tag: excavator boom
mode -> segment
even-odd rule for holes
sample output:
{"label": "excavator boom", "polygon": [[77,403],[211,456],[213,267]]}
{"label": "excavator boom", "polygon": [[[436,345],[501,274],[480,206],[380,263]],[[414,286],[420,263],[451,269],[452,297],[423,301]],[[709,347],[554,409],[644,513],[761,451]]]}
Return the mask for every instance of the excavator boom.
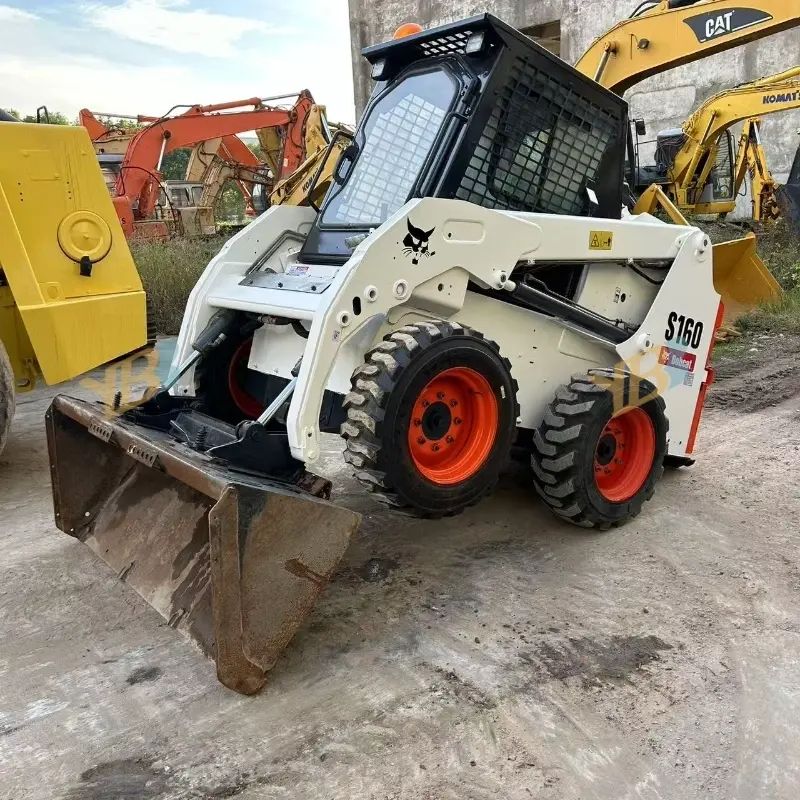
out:
{"label": "excavator boom", "polygon": [[743,2],[739,0],[664,0],[640,14],[620,22],[592,43],[574,67],[620,95],[637,83],[653,75],[800,25],[800,0],[759,0]]}

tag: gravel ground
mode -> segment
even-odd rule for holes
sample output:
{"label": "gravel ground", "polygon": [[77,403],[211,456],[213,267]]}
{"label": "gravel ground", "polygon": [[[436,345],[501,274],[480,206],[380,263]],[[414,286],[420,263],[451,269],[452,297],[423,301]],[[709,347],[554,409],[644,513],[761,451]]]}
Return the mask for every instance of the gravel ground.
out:
{"label": "gravel ground", "polygon": [[53,526],[42,419],[51,390],[23,397],[8,448],[0,460],[0,797],[12,800],[155,800],[159,798],[431,798],[653,799],[757,800],[800,797],[800,566],[796,541],[800,496],[797,471],[800,466],[800,342],[777,337],[756,342],[737,356],[722,355],[698,442],[698,462],[693,468],[669,472],[640,518],[602,535],[563,525],[540,506],[522,464],[512,467],[496,495],[456,519],[420,521],[386,512],[361,492],[342,469],[332,437],[325,468],[338,484],[336,500],[364,512],[364,523],[319,607],[281,659],[267,688],[255,698],[240,697],[217,684],[211,665],[89,551]]}

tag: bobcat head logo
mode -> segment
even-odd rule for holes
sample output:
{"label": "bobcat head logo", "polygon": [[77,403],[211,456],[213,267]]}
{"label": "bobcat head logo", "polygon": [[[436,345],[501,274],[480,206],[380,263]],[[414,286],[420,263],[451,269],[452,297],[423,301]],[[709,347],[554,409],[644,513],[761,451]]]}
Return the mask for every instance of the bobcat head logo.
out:
{"label": "bobcat head logo", "polygon": [[425,231],[416,227],[410,222],[410,218],[407,218],[408,233],[403,240],[403,255],[412,255],[412,264],[417,265],[421,256],[429,257],[435,255],[435,252],[429,250],[429,240],[436,228]]}

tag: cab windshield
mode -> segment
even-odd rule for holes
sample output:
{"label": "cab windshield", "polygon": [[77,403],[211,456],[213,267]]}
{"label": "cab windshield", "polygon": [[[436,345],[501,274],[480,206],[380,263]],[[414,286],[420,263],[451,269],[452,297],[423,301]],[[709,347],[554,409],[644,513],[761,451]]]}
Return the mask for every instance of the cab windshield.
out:
{"label": "cab windshield", "polygon": [[440,131],[457,92],[456,82],[444,70],[408,75],[370,109],[358,155],[344,186],[329,198],[322,215],[322,225],[366,227],[379,225],[406,203]]}

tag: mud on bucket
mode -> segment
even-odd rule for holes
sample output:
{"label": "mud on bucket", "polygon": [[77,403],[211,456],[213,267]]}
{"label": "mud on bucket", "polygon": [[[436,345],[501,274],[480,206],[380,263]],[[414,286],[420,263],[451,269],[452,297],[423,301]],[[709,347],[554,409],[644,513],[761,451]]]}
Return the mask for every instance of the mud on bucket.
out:
{"label": "mud on bucket", "polygon": [[57,527],[90,547],[173,626],[190,636],[217,665],[217,676],[226,687],[252,695],[265,683],[266,675],[313,607],[346,549],[350,537],[359,524],[360,516],[292,486],[229,471],[159,432],[139,429],[120,418],[106,419],[100,407],[58,395],[47,412],[47,430]]}

